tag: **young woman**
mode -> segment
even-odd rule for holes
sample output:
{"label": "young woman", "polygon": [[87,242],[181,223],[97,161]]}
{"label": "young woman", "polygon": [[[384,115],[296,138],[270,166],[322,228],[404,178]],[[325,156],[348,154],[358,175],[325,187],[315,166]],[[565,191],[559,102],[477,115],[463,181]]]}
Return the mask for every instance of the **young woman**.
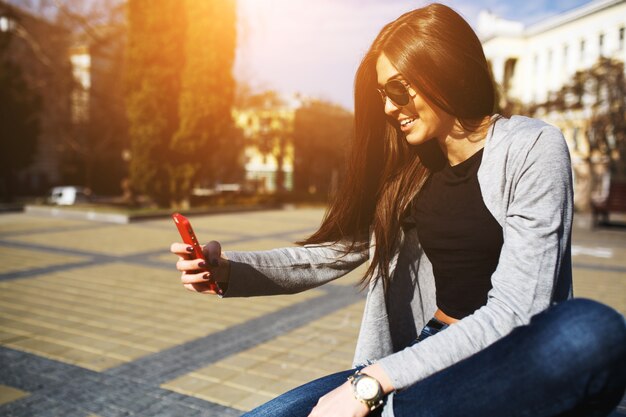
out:
{"label": "young woman", "polygon": [[225,252],[215,267],[184,259],[186,244],[172,244],[183,284],[190,290],[210,294],[209,281],[218,282],[227,297],[293,293],[322,285],[369,261],[369,268],[363,279],[368,294],[352,370],[325,377],[293,390],[251,412],[250,416],[302,416],[347,417],[371,415],[398,416],[509,416],[606,415],[620,400],[626,384],[626,328],[622,315],[590,300],[572,300],[571,242],[572,190],[569,153],[561,132],[547,123],[523,117],[504,118],[494,113],[496,92],[480,42],[468,24],[453,10],[441,4],[432,4],[403,15],[383,28],[357,70],[355,89],[356,137],[341,198],[334,200],[318,231],[296,247],[254,252]]}

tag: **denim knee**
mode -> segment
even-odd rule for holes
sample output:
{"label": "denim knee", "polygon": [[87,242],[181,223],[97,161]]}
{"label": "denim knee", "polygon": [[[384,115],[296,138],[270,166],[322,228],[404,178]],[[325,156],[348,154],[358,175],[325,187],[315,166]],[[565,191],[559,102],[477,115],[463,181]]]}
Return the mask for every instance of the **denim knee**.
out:
{"label": "denim knee", "polygon": [[550,365],[545,366],[545,371],[549,373],[558,370],[562,372],[572,371],[576,368],[598,369],[616,365],[622,366],[626,357],[626,322],[621,314],[609,307],[595,301],[586,299],[573,299],[552,307],[532,320],[531,325],[543,327],[542,340],[536,344],[538,360]]}
{"label": "denim knee", "polygon": [[593,300],[581,298],[577,298],[562,303],[553,307],[555,311],[555,319],[560,326],[564,331],[583,332],[590,337],[601,339],[602,343],[609,343],[613,345],[626,345],[626,322],[624,318],[620,313],[605,305]]}

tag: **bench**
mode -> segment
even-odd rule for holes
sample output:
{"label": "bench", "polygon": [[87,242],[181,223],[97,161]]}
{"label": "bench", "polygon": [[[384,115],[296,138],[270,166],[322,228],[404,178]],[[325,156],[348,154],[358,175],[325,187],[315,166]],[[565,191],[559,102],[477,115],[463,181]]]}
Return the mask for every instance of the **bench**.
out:
{"label": "bench", "polygon": [[598,225],[601,223],[608,223],[609,219],[609,213],[614,212],[626,212],[626,181],[610,181],[608,196],[601,201],[593,201],[591,202],[593,217],[593,224]]}

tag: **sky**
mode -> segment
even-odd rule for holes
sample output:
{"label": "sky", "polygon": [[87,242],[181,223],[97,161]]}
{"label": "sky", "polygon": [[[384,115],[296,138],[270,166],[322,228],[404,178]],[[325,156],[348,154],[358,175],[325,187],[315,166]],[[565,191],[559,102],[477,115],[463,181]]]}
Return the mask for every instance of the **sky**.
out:
{"label": "sky", "polygon": [[[238,46],[234,72],[237,80],[248,84],[254,91],[275,90],[287,96],[297,93],[329,101],[353,110],[353,89],[354,75],[361,59],[382,27],[405,12],[430,3],[426,1],[390,0],[238,0]],[[487,9],[505,19],[519,21],[527,25],[586,4],[589,0],[445,0],[441,2],[455,9],[475,28],[479,12]]]}
{"label": "sky", "polygon": [[[237,81],[249,85],[255,93],[273,89],[288,97],[300,93],[305,96],[318,98],[342,105],[349,110],[353,110],[353,89],[354,75],[361,59],[382,27],[405,12],[425,5],[433,1],[421,0],[236,0],[238,7],[238,44],[234,72]],[[593,0],[438,0],[456,9],[475,29],[480,10],[488,10],[505,19],[519,21],[527,25],[591,2]],[[11,3],[34,10],[41,9],[55,9],[58,1],[87,9],[96,5],[114,3],[120,0],[35,0],[7,0]]]}

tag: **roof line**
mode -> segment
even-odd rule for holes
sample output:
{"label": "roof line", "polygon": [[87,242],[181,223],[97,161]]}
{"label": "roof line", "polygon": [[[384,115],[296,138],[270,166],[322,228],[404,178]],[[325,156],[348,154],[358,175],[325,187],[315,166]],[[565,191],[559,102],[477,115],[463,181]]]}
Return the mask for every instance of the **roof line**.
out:
{"label": "roof line", "polygon": [[626,0],[596,0],[569,11],[546,19],[531,25],[524,30],[524,36],[539,34],[561,25],[575,21],[591,14],[625,2]]}

